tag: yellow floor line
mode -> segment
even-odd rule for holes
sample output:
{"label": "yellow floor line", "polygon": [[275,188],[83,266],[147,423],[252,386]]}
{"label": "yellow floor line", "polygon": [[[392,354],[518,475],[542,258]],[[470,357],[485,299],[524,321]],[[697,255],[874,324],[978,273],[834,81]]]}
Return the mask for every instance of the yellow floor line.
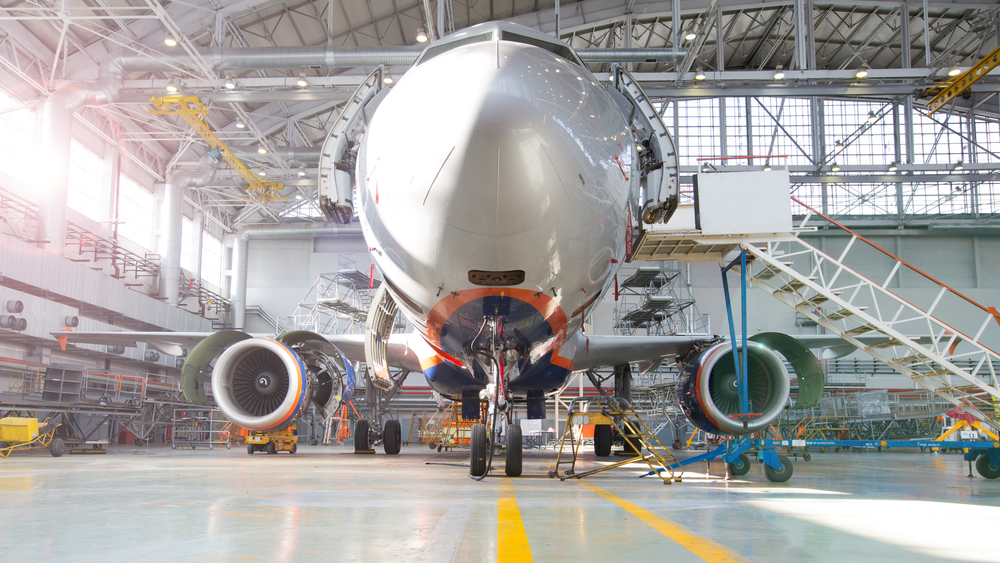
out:
{"label": "yellow floor line", "polygon": [[581,480],[575,481],[600,496],[616,504],[641,520],[664,535],[687,549],[708,563],[750,563],[745,559],[728,549],[706,538],[699,536],[675,522],[661,518],[640,507],[596,486],[592,485]]}
{"label": "yellow floor line", "polygon": [[498,512],[498,550],[497,559],[498,563],[529,563],[533,561],[529,545],[514,493],[513,485],[509,479],[501,479],[499,483]]}

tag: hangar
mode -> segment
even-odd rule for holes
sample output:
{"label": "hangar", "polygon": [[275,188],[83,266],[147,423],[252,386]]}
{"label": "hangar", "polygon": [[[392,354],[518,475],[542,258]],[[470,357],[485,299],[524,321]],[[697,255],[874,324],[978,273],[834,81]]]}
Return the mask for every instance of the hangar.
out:
{"label": "hangar", "polygon": [[1000,108],[1000,5],[990,1],[821,3],[812,1],[547,2],[351,0],[9,2],[0,9],[0,503],[4,560],[167,560],[535,560],[661,557],[694,561],[894,559],[992,561],[1000,469],[1000,315],[997,311]]}

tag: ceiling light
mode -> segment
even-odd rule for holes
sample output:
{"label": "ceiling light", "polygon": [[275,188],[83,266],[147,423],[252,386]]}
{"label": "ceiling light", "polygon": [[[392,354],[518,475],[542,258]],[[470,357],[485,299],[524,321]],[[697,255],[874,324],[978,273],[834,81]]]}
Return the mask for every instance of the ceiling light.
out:
{"label": "ceiling light", "polygon": [[898,167],[896,162],[895,161],[889,164],[888,170],[889,172],[893,172],[897,171]]}
{"label": "ceiling light", "polygon": [[264,177],[266,176],[266,172],[264,171],[260,171],[258,172],[259,176]]}
{"label": "ceiling light", "polygon": [[777,65],[776,70],[774,74],[774,79],[776,80],[780,80],[784,78],[785,74],[783,70],[783,65]]}
{"label": "ceiling light", "polygon": [[302,200],[303,198],[301,194],[296,194],[295,199],[298,200]]}
{"label": "ceiling light", "polygon": [[225,82],[224,87],[229,90],[232,90],[236,88],[236,84],[235,83],[231,78],[227,78]]}
{"label": "ceiling light", "polygon": [[867,121],[869,123],[873,123],[877,120],[877,116],[873,110],[869,111]]}
{"label": "ceiling light", "polygon": [[763,171],[768,172],[772,170],[772,168],[768,161],[764,166],[763,169]]}
{"label": "ceiling light", "polygon": [[704,173],[706,173],[710,171],[708,163],[704,163],[701,168],[701,172]]}
{"label": "ceiling light", "polygon": [[257,150],[258,154],[265,154],[268,152],[267,151],[266,147],[262,144],[260,144]]}
{"label": "ceiling light", "polygon": [[686,35],[685,36],[685,40],[688,41],[693,41],[697,36],[697,34],[693,31],[688,31]]}
{"label": "ceiling light", "polygon": [[955,166],[953,170],[960,171],[964,169],[963,163],[962,161],[958,161]]}
{"label": "ceiling light", "polygon": [[865,65],[861,66],[856,72],[855,76],[860,79],[865,78],[868,74],[868,67]]}
{"label": "ceiling light", "polygon": [[839,172],[840,170],[840,168],[838,164],[834,161],[832,164],[831,168],[831,172]]}
{"label": "ceiling light", "polygon": [[842,151],[845,147],[841,140],[837,140],[835,144],[835,150],[840,151]]}
{"label": "ceiling light", "polygon": [[168,92],[175,93],[178,91],[178,87],[171,81],[168,81],[167,86],[166,84],[166,89]]}
{"label": "ceiling light", "polygon": [[165,35],[164,41],[165,45],[169,46],[170,47],[175,47],[178,43],[176,39],[170,34],[169,33]]}
{"label": "ceiling light", "polygon": [[300,73],[300,74],[297,81],[296,80],[296,85],[301,88],[305,88],[309,85],[308,81],[307,81],[304,73]]}
{"label": "ceiling light", "polygon": [[305,168],[303,167],[299,167],[297,175],[300,177],[304,177],[306,174]]}
{"label": "ceiling light", "polygon": [[700,80],[705,80],[706,76],[704,72],[700,67],[696,72],[695,76],[695,80],[702,81]]}
{"label": "ceiling light", "polygon": [[236,128],[241,129],[245,128],[245,124],[241,121],[236,121],[235,126]]}
{"label": "ceiling light", "polygon": [[423,28],[419,28],[416,35],[416,41],[420,43],[424,43],[428,40],[428,36]]}
{"label": "ceiling light", "polygon": [[383,79],[384,84],[389,85],[393,84],[394,80],[388,72],[386,72]]}
{"label": "ceiling light", "polygon": [[962,72],[959,66],[954,66],[949,69],[947,75],[953,77],[958,75]]}

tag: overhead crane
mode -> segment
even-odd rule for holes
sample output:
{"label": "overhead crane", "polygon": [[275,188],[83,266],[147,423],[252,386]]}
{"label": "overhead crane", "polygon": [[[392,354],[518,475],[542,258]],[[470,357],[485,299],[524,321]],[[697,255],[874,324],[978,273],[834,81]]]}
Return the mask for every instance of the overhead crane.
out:
{"label": "overhead crane", "polygon": [[197,97],[189,96],[169,96],[167,97],[151,97],[150,100],[154,106],[162,109],[149,111],[150,114],[169,115],[177,115],[186,121],[195,131],[199,133],[212,149],[218,150],[226,162],[246,180],[248,185],[245,189],[250,195],[248,200],[267,203],[286,198],[279,195],[285,184],[263,179],[252,171],[215,135],[201,116],[208,114],[208,108],[200,103]]}
{"label": "overhead crane", "polygon": [[999,46],[976,63],[968,70],[930,88],[923,92],[923,96],[935,96],[926,104],[928,115],[932,115],[945,106],[948,102],[961,95],[975,83],[982,78],[1000,63],[1000,46]]}

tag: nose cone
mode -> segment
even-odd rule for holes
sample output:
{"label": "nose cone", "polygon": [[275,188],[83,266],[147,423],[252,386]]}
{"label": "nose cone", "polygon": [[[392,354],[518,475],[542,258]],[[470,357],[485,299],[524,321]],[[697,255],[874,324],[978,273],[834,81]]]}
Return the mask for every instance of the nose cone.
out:
{"label": "nose cone", "polygon": [[403,113],[403,108],[393,108],[394,99],[422,99],[418,107],[405,107],[407,130],[390,130],[386,122],[373,122],[368,140],[395,138],[390,141],[406,149],[382,154],[399,154],[402,161],[394,163],[386,174],[398,175],[405,170],[406,179],[385,186],[425,211],[457,229],[481,235],[500,236],[526,232],[554,220],[570,208],[573,193],[579,191],[593,166],[575,133],[580,117],[607,112],[585,72],[538,48],[510,42],[486,42],[463,46],[422,64],[407,75],[378,110],[377,119]]}

